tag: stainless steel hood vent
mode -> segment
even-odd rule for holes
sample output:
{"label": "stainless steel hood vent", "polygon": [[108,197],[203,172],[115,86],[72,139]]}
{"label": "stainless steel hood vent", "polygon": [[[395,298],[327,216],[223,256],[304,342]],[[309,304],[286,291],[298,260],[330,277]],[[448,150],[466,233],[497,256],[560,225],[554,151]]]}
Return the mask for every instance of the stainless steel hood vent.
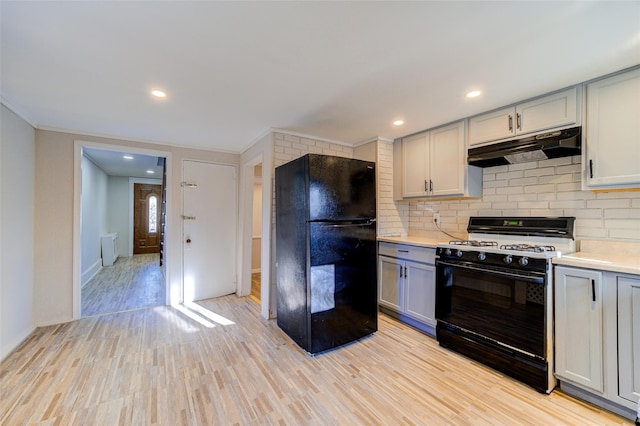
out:
{"label": "stainless steel hood vent", "polygon": [[523,138],[475,148],[468,149],[468,164],[481,167],[488,167],[526,162],[577,155],[581,154],[581,126],[562,130],[547,132]]}

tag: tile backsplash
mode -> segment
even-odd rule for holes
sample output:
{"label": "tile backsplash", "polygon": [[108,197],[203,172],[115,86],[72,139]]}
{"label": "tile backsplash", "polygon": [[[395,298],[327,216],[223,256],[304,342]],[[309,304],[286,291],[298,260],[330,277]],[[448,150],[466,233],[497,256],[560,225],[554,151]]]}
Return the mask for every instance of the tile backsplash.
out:
{"label": "tile backsplash", "polygon": [[481,199],[434,201],[424,200],[407,202],[403,201],[397,204],[409,203],[408,233],[437,230],[432,222],[433,210],[440,213],[442,230],[453,232],[465,232],[469,216],[576,216],[576,239],[587,239],[640,240],[640,191],[593,192],[581,190],[581,156],[574,156],[534,162],[487,168],[483,169],[483,195]]}

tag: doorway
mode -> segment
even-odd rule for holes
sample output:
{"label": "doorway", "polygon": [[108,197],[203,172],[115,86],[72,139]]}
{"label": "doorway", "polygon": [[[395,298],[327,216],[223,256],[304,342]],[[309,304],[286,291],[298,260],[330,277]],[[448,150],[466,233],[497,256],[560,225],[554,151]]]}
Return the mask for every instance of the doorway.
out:
{"label": "doorway", "polygon": [[262,193],[263,189],[262,184],[262,164],[258,164],[253,167],[253,192],[251,237],[252,242],[251,251],[251,290],[250,297],[257,302],[261,304],[261,284],[262,230]]}
{"label": "doorway", "polygon": [[133,198],[133,207],[134,211],[133,220],[133,255],[144,254],[160,253],[161,240],[160,242],[161,233],[160,231],[161,219],[162,193],[162,185],[158,185],[139,183],[134,183]]}
{"label": "doorway", "polygon": [[[168,265],[161,267],[159,250],[161,246],[164,230],[161,213],[164,206],[163,180],[166,173],[165,158],[133,150],[123,150],[124,146],[110,147],[98,144],[86,144],[78,141],[76,149],[79,154],[80,178],[75,193],[80,205],[74,207],[79,220],[74,216],[74,226],[79,226],[80,239],[74,239],[74,318],[123,311],[167,304],[167,282],[165,278]],[[148,249],[140,254],[133,255],[134,242],[133,231],[134,226],[133,181],[142,181],[146,184],[155,184],[150,191],[144,193],[147,203],[146,209],[148,214],[149,204],[154,204],[152,216],[142,215],[150,234],[145,240]],[[115,262],[105,262],[102,253],[102,240],[105,235],[115,236],[113,243],[115,255]],[[135,168],[125,162],[143,162],[142,171],[132,172]]]}

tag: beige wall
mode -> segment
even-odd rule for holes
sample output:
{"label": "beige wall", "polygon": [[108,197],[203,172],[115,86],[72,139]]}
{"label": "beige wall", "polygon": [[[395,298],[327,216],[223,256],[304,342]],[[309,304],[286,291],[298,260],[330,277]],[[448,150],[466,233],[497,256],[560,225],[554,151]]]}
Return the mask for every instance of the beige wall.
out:
{"label": "beige wall", "polygon": [[33,229],[34,207],[34,147],[35,131],[31,125],[2,105],[0,109],[0,284],[0,361],[33,331],[33,270],[34,266],[33,255],[34,234]]}
{"label": "beige wall", "polygon": [[171,180],[168,184],[169,192],[169,206],[167,226],[167,250],[170,272],[168,279],[170,285],[169,292],[174,303],[180,295],[182,274],[181,266],[182,226],[181,218],[182,200],[180,183],[182,179],[182,163],[185,158],[227,164],[239,165],[239,155],[164,145],[97,137],[68,133],[43,130],[37,130],[35,140],[35,180],[36,184],[35,203],[35,271],[34,294],[34,321],[38,326],[69,321],[73,319],[73,306],[74,252],[73,248],[74,188],[74,140],[83,141],[121,148],[125,151],[129,148],[167,152],[170,158]]}

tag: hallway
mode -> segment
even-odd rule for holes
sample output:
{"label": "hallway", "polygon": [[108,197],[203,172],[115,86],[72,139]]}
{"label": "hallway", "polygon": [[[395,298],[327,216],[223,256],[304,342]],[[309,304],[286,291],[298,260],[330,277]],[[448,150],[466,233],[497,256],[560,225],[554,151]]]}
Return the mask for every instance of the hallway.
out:
{"label": "hallway", "polygon": [[154,306],[165,305],[166,301],[166,289],[164,276],[159,263],[159,253],[135,255],[130,257],[119,257],[114,265],[105,267],[81,289],[81,316],[84,317],[109,313],[119,312]]}

